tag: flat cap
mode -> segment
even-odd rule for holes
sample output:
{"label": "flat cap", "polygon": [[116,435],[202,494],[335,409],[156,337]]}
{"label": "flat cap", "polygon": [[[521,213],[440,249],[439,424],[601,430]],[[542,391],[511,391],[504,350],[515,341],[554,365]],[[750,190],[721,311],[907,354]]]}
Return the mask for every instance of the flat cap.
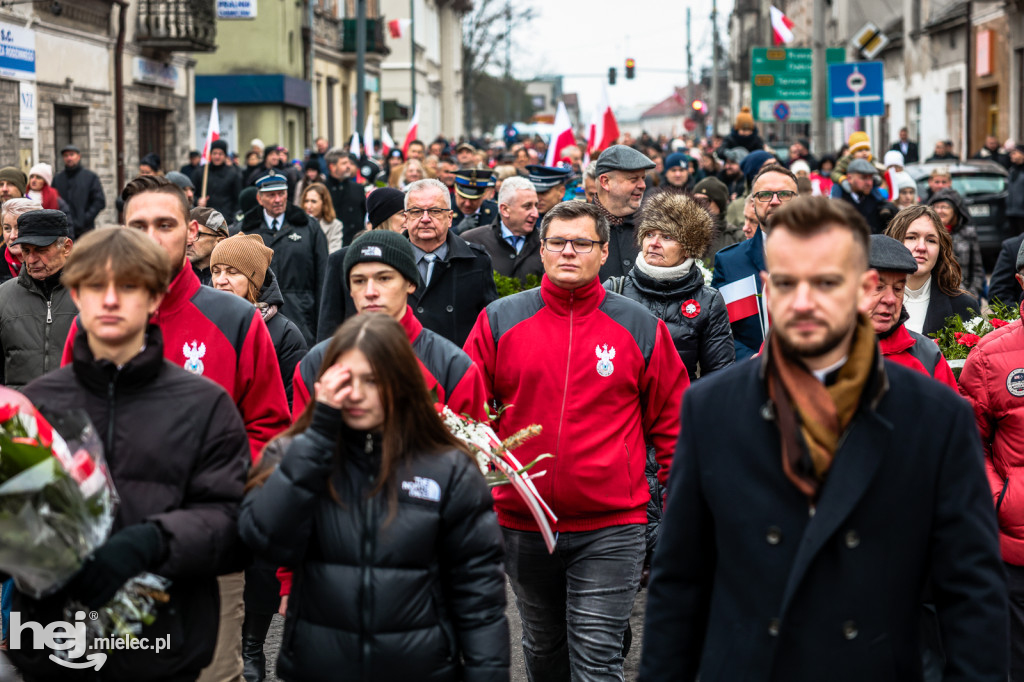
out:
{"label": "flat cap", "polygon": [[42,247],[48,246],[61,237],[69,237],[69,232],[67,216],[62,211],[42,209],[35,211],[30,211],[19,216],[17,220],[18,238],[10,243],[15,244],[27,244]]}
{"label": "flat cap", "polygon": [[613,171],[632,171],[653,169],[656,165],[650,158],[633,148],[625,145],[613,145],[606,149],[597,160],[596,168],[597,176]]}
{"label": "flat cap", "polygon": [[849,164],[847,168],[847,174],[853,174],[874,175],[877,173],[877,169],[868,161],[864,159],[854,159]]}
{"label": "flat cap", "polygon": [[918,270],[918,263],[905,245],[893,238],[878,233],[870,237],[869,267],[881,271],[912,274]]}
{"label": "flat cap", "polygon": [[186,175],[178,171],[168,171],[165,177],[183,190],[187,188],[194,189],[194,185],[191,179]]}
{"label": "flat cap", "polygon": [[559,186],[567,184],[573,177],[573,172],[571,168],[567,167],[550,167],[539,165],[528,165],[526,168],[530,182],[534,185],[535,190],[539,193],[545,192]]}
{"label": "flat cap", "polygon": [[81,153],[79,147],[70,143],[63,146],[60,150],[61,154],[71,151],[69,152]]}
{"label": "flat cap", "polygon": [[195,221],[200,225],[224,237],[229,236],[229,230],[224,217],[220,212],[210,207],[194,207],[190,213],[190,218]]}

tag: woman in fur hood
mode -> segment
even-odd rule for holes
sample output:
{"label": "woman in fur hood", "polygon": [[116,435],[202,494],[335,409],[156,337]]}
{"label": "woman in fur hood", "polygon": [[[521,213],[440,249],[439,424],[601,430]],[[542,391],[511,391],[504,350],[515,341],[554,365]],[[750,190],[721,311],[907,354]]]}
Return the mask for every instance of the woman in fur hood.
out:
{"label": "woman in fur hood", "polygon": [[637,230],[637,238],[641,250],[631,271],[623,277],[612,278],[604,283],[606,289],[626,296],[643,304],[656,316],[665,321],[691,380],[732,364],[735,358],[732,335],[724,300],[717,290],[705,284],[702,272],[695,262],[705,253],[713,235],[713,221],[709,212],[688,195],[664,192],[653,196],[643,204]]}

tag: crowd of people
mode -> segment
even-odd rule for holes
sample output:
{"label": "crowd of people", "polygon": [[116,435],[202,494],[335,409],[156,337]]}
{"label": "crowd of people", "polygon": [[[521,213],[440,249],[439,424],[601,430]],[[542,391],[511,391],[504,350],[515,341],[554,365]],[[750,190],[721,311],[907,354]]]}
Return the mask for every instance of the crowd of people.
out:
{"label": "crowd of people", "polygon": [[[866,133],[854,132],[838,155],[815,158],[800,140],[781,158],[762,141],[747,109],[726,137],[624,140],[589,160],[574,146],[548,167],[541,139],[512,144],[435,141],[358,157],[321,139],[302,163],[290,163],[288,149],[256,141],[242,156],[215,140],[208,159],[169,171],[150,153],[116,199],[117,225],[95,226],[106,200],[74,146],[62,150],[66,170],[0,168],[4,262],[0,269],[0,376],[46,414],[84,407],[102,441],[121,502],[111,536],[59,592],[34,600],[9,580],[0,589],[4,609],[43,623],[60,620],[68,599],[96,609],[140,571],[170,578],[170,603],[143,634],[172,636],[168,651],[114,651],[94,680],[262,680],[273,663],[280,679],[508,680],[510,649],[504,581],[513,591],[529,680],[622,680],[635,596],[648,588],[641,680],[1024,679],[1024,552],[1015,475],[1024,446],[1024,351],[1020,321],[987,336],[970,355],[959,381],[931,337],[951,315],[974,316],[987,298],[1017,305],[1024,285],[1024,247],[1009,239],[988,281],[971,219],[946,167],[935,167],[923,197],[903,167],[918,151],[904,136],[878,158]],[[489,489],[473,456],[438,418],[438,405],[491,424],[502,440],[539,425],[539,434],[515,446],[522,462],[550,453],[531,470],[537,492],[557,517],[555,548],[550,552],[526,504],[511,485]],[[6,652],[25,681],[71,678],[30,631]],[[275,612],[286,620],[277,664],[264,659],[264,644]],[[1003,153],[1013,179],[1024,165],[1024,151]],[[509,280],[521,291],[499,297]]]}

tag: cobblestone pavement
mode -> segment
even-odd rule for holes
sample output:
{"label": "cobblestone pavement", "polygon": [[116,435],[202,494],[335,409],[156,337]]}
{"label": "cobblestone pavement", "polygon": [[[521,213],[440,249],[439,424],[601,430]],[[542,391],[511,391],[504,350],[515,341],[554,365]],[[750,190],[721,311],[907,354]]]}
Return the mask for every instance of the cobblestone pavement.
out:
{"label": "cobblestone pavement", "polygon": [[[642,591],[634,604],[631,620],[633,635],[633,643],[624,665],[624,676],[627,681],[637,680],[643,631],[643,621],[647,592]],[[508,613],[512,646],[511,651],[512,659],[511,682],[527,682],[521,645],[521,628],[518,614],[515,607],[511,590],[507,588],[507,595],[509,604]],[[266,641],[265,650],[268,662],[267,682],[276,682],[277,678],[273,674],[282,635],[283,621],[279,616],[275,616]]]}

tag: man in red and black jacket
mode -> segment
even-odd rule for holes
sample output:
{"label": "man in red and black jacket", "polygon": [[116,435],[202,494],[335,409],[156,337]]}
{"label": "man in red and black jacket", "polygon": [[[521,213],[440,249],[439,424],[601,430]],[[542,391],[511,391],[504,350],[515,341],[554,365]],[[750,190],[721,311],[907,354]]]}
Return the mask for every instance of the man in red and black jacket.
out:
{"label": "man in red and black jacket", "polygon": [[878,285],[871,299],[869,314],[883,356],[887,359],[932,377],[955,391],[959,390],[954,374],[934,340],[907,329],[905,325],[909,315],[903,305],[907,276],[916,272],[918,264],[909,250],[899,241],[884,235],[870,235],[869,266],[878,272]]}
{"label": "man in red and black jacket", "polygon": [[464,349],[482,370],[489,399],[506,408],[496,428],[501,439],[532,424],[542,425],[542,433],[516,449],[518,458],[525,463],[544,453],[553,454],[530,471],[540,494],[558,516],[555,554],[549,554],[525,503],[507,485],[494,490],[495,505],[506,542],[506,565],[523,623],[525,660],[531,679],[621,677],[623,636],[638,587],[645,551],[646,506],[650,495],[645,473],[646,444],[654,446],[661,483],[665,483],[678,434],[681,398],[690,382],[666,326],[641,305],[603,289],[597,275],[609,252],[609,222],[599,207],[582,202],[562,202],[547,213],[541,227],[541,254],[545,272],[541,287],[495,301],[481,313]]}
{"label": "man in red and black jacket", "polygon": [[[159,176],[140,176],[128,184],[122,193],[125,226],[143,230],[169,254],[175,269],[170,287],[152,320],[163,332],[165,357],[173,363],[219,384],[232,396],[246,426],[253,461],[257,460],[263,447],[290,424],[287,402],[272,341],[259,312],[242,298],[201,285],[186,257],[186,245],[196,239],[199,224],[191,220],[186,197],[176,185]],[[72,326],[65,345],[62,365],[70,365],[77,321]]]}

